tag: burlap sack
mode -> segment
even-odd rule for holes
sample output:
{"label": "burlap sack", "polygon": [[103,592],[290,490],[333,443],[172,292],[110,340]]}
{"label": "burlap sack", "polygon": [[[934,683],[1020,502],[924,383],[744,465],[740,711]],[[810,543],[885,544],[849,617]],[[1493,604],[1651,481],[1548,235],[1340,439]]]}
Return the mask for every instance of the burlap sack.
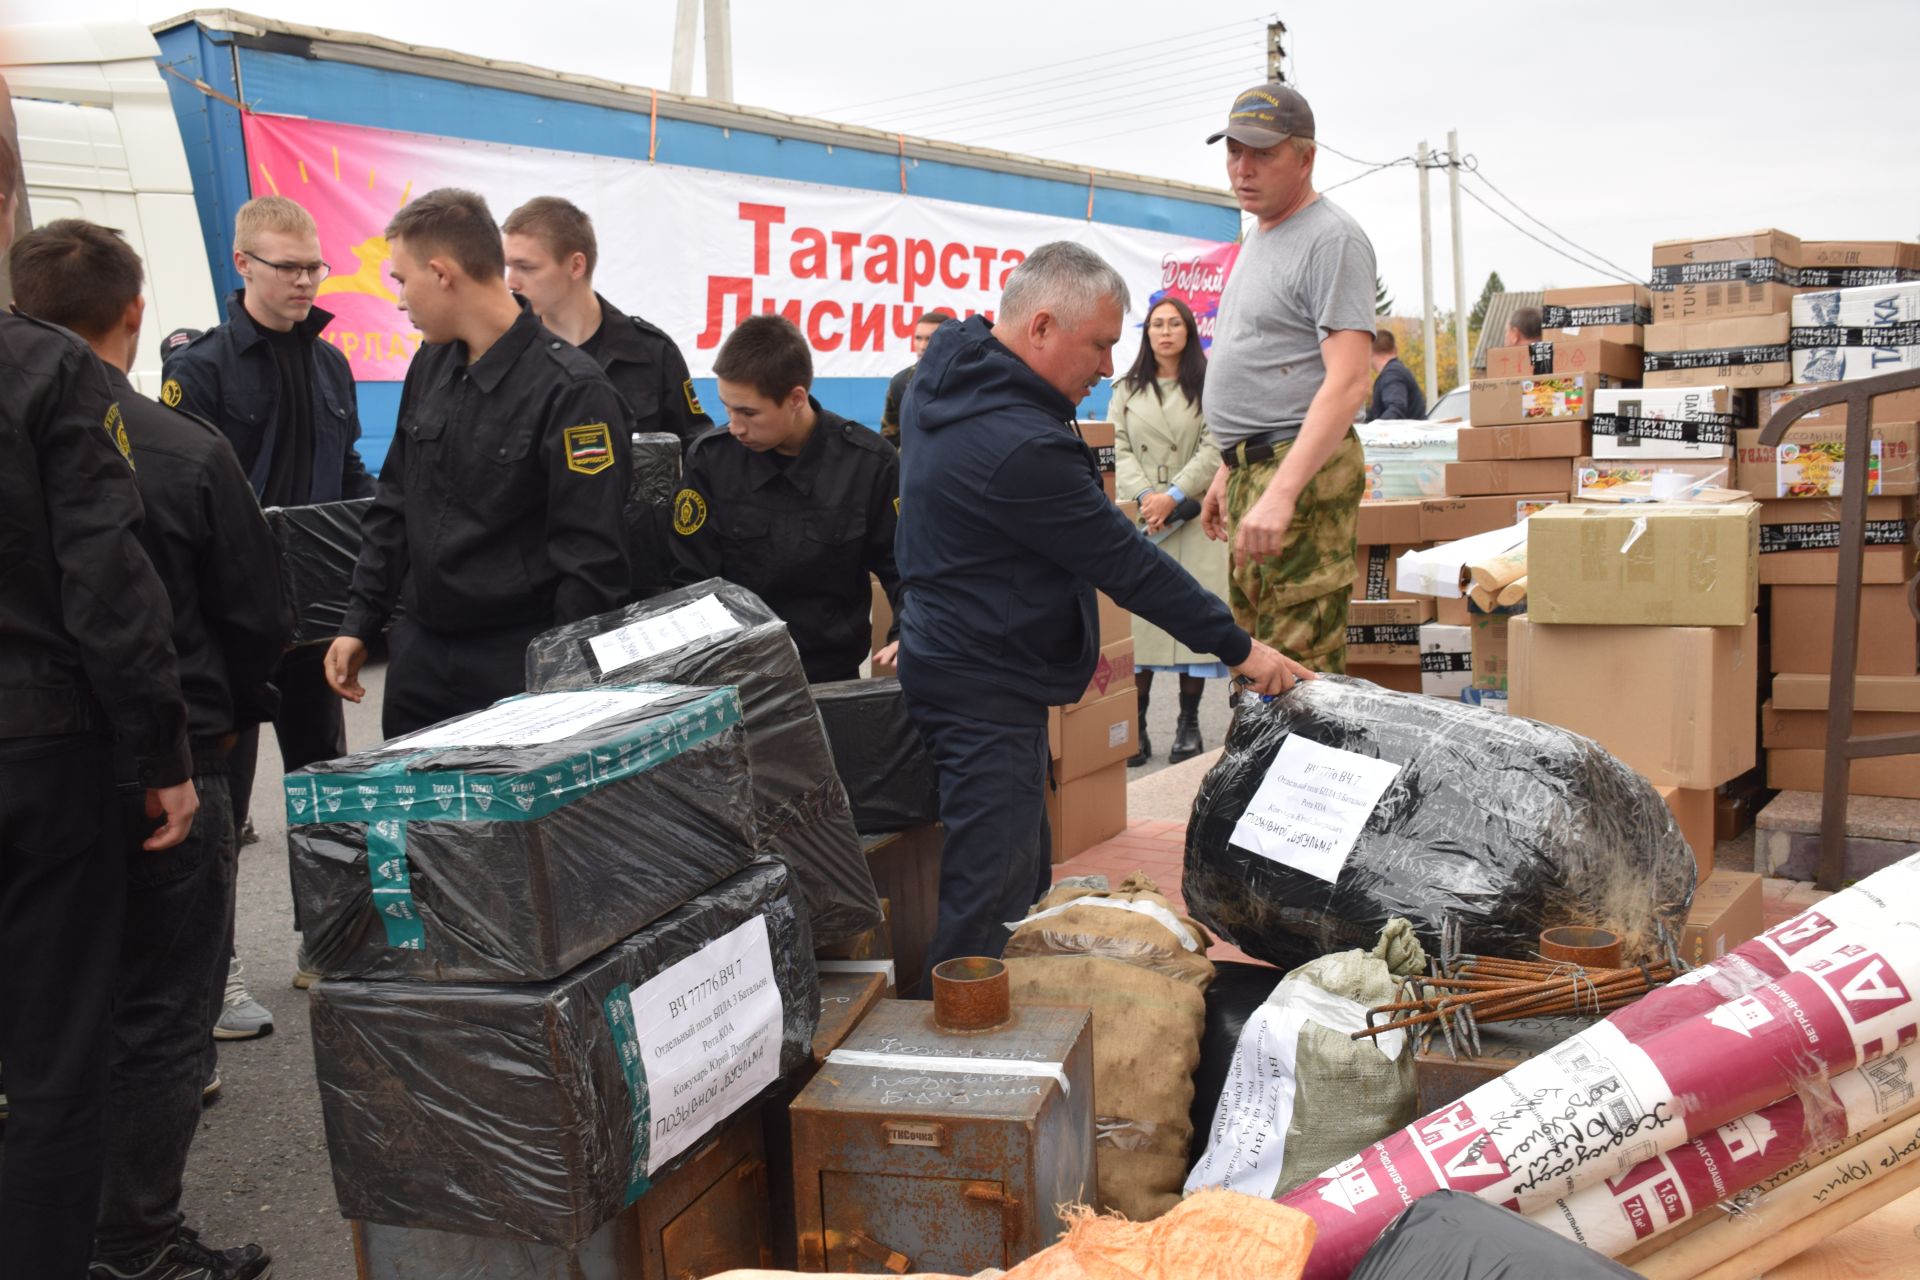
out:
{"label": "burlap sack", "polygon": [[1006,1272],[1004,1280],[1228,1280],[1242,1277],[1263,1280],[1299,1280],[1315,1241],[1315,1223],[1307,1215],[1265,1199],[1219,1190],[1197,1192],[1153,1223],[1136,1223],[1094,1216],[1084,1211],[1071,1215],[1067,1237]]}
{"label": "burlap sack", "polygon": [[1211,940],[1200,925],[1176,913],[1151,880],[1137,873],[1109,892],[1061,884],[1039,902],[1015,931],[1005,951],[1015,1005],[1079,1005],[1093,1009],[1098,1189],[1102,1208],[1142,1222],[1156,1217],[1179,1204],[1192,1134],[1189,1115],[1205,1017],[1204,993],[1215,973],[1205,951]]}

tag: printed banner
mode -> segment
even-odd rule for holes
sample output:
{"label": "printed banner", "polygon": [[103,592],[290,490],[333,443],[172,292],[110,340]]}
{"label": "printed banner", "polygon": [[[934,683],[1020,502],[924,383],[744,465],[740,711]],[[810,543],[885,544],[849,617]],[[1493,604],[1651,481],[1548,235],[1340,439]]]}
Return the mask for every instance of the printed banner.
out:
{"label": "printed banner", "polygon": [[497,220],[536,194],[563,195],[593,216],[600,252],[594,283],[614,305],[658,324],[678,342],[695,377],[707,377],[720,341],[746,314],[785,314],[807,334],[820,377],[888,377],[910,361],[913,323],[924,310],[945,309],[960,317],[994,311],[1008,273],[1036,246],[1060,238],[1087,244],[1113,264],[1128,282],[1133,298],[1116,364],[1130,362],[1147,309],[1163,295],[1187,300],[1207,338],[1237,245],[1107,224],[913,196],[251,113],[243,122],[252,191],[295,198],[313,213],[332,274],[319,288],[318,304],[336,317],[323,336],[348,355],[356,379],[399,381],[421,339],[399,306],[387,267],[386,224],[407,199],[440,186],[464,187],[484,194]]}

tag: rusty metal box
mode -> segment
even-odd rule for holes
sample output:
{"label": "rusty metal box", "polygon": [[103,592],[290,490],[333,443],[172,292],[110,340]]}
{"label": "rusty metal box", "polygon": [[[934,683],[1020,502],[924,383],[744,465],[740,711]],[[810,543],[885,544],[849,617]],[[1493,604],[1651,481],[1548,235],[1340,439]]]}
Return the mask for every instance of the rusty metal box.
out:
{"label": "rusty metal box", "polygon": [[1092,1026],[1085,1008],[1031,1007],[1014,1009],[1011,1021],[991,1030],[961,1034],[937,1028],[929,1002],[882,1001],[827,1060],[790,1108],[799,1265],[802,1269],[872,1273],[924,1271],[969,1275],[989,1267],[1007,1268],[1052,1242],[1061,1231],[1060,1206],[1086,1202],[1094,1193]]}

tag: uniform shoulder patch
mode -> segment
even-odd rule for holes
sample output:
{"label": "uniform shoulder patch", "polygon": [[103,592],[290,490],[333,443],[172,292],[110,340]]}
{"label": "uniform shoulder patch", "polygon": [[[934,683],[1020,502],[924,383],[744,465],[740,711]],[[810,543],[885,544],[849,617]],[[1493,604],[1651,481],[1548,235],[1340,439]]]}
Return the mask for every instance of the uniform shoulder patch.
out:
{"label": "uniform shoulder patch", "polygon": [[896,496],[891,501],[896,518],[900,514],[901,506],[901,501],[900,497]]}
{"label": "uniform shoulder patch", "polygon": [[110,407],[102,425],[124,459],[132,466],[130,443],[121,406],[116,401]]}
{"label": "uniform shoulder patch", "polygon": [[894,448],[881,433],[855,421],[847,420],[841,426],[841,437],[848,442],[866,451],[889,456],[895,455]]}
{"label": "uniform shoulder patch", "polygon": [[675,533],[681,536],[691,536],[703,526],[708,516],[708,506],[703,496],[693,488],[681,488],[675,496],[673,507]]}
{"label": "uniform shoulder patch", "polygon": [[160,398],[163,404],[170,408],[178,408],[183,398],[183,389],[180,382],[173,378],[168,378],[162,384]]}
{"label": "uniform shoulder patch", "polygon": [[683,380],[683,393],[690,413],[696,416],[704,416],[705,412],[698,399],[691,378]]}
{"label": "uniform shoulder patch", "polygon": [[568,470],[585,475],[594,475],[611,467],[615,460],[610,429],[608,423],[601,422],[578,425],[564,429],[563,440]]}

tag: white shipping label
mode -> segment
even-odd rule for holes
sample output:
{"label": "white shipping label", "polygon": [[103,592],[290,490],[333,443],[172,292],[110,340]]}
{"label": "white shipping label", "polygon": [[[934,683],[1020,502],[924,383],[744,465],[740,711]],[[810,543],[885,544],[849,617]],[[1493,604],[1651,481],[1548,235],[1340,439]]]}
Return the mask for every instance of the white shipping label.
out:
{"label": "white shipping label", "polygon": [[564,739],[601,722],[660,701],[676,691],[663,687],[647,689],[562,691],[505,700],[480,713],[383,744],[381,751],[417,751],[457,747],[507,747],[543,744]]}
{"label": "white shipping label", "polygon": [[1287,738],[1232,833],[1231,844],[1330,882],[1336,881],[1349,853],[1380,798],[1400,770],[1400,765],[1317,743],[1294,733]]}
{"label": "white shipping label", "polygon": [[1109,749],[1115,749],[1127,744],[1130,740],[1132,721],[1128,720],[1114,723],[1110,725],[1108,733],[1108,743]]}
{"label": "white shipping label", "polygon": [[650,1120],[648,1175],[691,1146],[778,1077],[784,1010],[775,977],[765,918],[756,917],[642,984],[631,996],[637,1040],[646,1079]]}
{"label": "white shipping label", "polygon": [[603,675],[609,675],[654,655],[737,628],[742,625],[716,595],[706,597],[654,617],[644,619],[588,640],[592,654]]}

